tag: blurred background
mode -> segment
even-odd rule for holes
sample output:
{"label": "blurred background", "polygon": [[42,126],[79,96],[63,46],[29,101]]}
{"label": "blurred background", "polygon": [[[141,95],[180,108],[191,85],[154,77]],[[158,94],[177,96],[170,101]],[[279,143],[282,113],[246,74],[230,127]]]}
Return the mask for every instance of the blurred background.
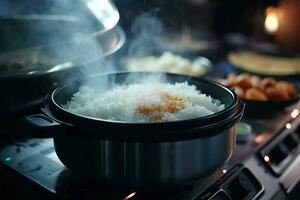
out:
{"label": "blurred background", "polygon": [[234,0],[156,0],[114,0],[120,12],[120,22],[130,37],[135,33],[131,26],[136,21],[136,17],[148,13],[148,17],[156,17],[160,19],[164,29],[160,34],[167,38],[169,46],[175,47],[174,43],[180,41],[182,45],[176,44],[178,48],[186,48],[186,50],[197,50],[208,53],[220,46],[226,44],[226,48],[234,47],[243,48],[255,48],[274,51],[281,49],[288,51],[300,51],[300,21],[298,20],[300,16],[300,2],[296,0],[254,0],[250,1]]}

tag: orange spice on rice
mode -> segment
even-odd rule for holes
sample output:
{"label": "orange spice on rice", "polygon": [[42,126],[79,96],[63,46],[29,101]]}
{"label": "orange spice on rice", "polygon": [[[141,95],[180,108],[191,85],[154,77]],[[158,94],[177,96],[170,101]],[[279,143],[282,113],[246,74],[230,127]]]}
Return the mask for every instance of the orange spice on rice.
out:
{"label": "orange spice on rice", "polygon": [[163,114],[161,114],[165,112],[174,114],[177,113],[186,107],[187,102],[189,98],[179,96],[170,94],[171,93],[164,92],[160,94],[160,96],[163,101],[163,103],[157,104],[153,104],[149,106],[139,106],[136,110],[136,112],[142,115],[150,117],[150,121],[154,122],[158,122],[163,120]]}

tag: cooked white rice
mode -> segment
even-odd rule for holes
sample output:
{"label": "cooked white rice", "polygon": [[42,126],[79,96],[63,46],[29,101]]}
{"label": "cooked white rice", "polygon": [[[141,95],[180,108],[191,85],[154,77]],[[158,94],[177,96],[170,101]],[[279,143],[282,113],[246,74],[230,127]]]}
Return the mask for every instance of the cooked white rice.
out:
{"label": "cooked white rice", "polygon": [[205,94],[202,94],[194,85],[190,85],[186,82],[173,84],[159,83],[148,82],[150,83],[138,83],[121,86],[116,86],[105,92],[101,92],[87,86],[80,88],[78,92],[74,94],[70,101],[65,105],[62,106],[71,112],[91,117],[110,120],[131,122],[134,123],[182,120],[206,116],[223,110],[225,106],[218,101]]}

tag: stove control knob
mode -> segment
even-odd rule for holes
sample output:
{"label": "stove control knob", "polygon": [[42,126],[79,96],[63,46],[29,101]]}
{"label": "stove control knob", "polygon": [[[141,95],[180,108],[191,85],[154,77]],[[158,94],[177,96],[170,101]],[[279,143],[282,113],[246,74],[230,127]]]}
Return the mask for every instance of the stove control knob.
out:
{"label": "stove control knob", "polygon": [[33,162],[34,163],[28,162],[21,162],[18,164],[18,168],[23,172],[25,172],[25,173],[38,171],[42,169],[42,166],[38,164]]}

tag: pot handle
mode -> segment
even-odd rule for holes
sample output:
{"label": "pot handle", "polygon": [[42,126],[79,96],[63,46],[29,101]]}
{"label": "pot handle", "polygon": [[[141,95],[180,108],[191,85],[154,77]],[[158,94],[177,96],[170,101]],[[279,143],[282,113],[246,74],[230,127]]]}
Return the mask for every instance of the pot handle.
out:
{"label": "pot handle", "polygon": [[47,138],[55,136],[56,133],[62,131],[62,125],[59,123],[55,121],[48,116],[44,114],[35,114],[33,115],[25,116],[23,119],[26,129],[31,133],[29,134],[39,138]]}

